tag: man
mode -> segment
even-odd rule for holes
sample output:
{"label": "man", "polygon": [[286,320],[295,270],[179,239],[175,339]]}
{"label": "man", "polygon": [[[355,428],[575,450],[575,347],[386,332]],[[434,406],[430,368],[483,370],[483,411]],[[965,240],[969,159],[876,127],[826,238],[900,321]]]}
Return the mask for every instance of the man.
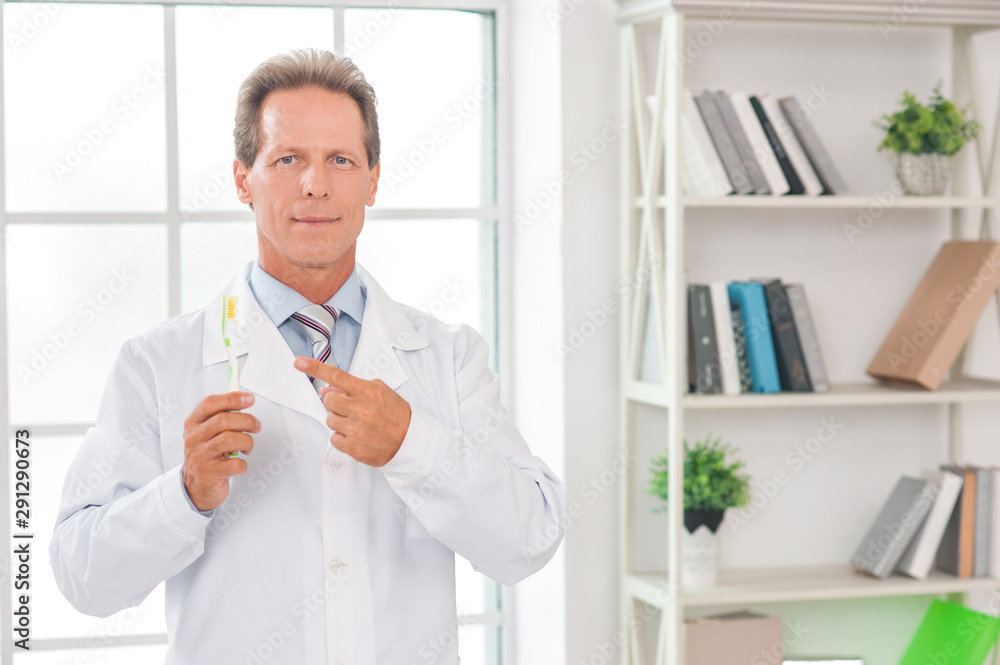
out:
{"label": "man", "polygon": [[[109,377],[94,428],[90,429],[68,473],[50,554],[59,588],[78,610],[103,617],[138,603],[165,579],[169,665],[222,665],[252,663],[391,665],[457,663],[454,553],[500,583],[513,584],[543,567],[561,541],[566,489],[541,460],[531,455],[500,403],[497,376],[488,368],[488,345],[466,325],[446,325],[426,314],[393,302],[354,258],[366,206],[374,203],[379,177],[379,143],[373,91],[351,61],[312,49],[273,57],[258,67],[241,86],[236,117],[234,173],[238,196],[255,211],[259,253],[207,307],[175,317],[124,343]],[[239,358],[242,391],[225,393],[229,368],[222,331],[222,294],[237,296],[237,321],[230,340]]]}

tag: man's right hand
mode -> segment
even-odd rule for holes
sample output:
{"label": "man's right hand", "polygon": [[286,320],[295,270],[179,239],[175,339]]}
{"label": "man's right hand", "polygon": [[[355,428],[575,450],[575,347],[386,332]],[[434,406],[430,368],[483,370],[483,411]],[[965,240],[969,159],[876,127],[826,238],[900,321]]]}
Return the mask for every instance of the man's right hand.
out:
{"label": "man's right hand", "polygon": [[260,422],[251,414],[235,412],[253,404],[254,397],[250,392],[233,392],[206,396],[185,421],[184,428],[185,456],[182,473],[184,485],[194,505],[201,511],[211,510],[222,504],[229,494],[228,477],[245,473],[248,467],[246,460],[229,456],[229,452],[240,451],[248,455],[253,450],[253,438],[245,432],[255,433],[260,431]]}

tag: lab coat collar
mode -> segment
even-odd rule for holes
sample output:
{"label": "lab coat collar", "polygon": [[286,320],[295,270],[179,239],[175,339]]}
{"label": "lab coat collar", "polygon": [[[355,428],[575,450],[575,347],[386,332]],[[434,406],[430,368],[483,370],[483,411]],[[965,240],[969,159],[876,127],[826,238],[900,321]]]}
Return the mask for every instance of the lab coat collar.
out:
{"label": "lab coat collar", "polygon": [[[237,296],[237,321],[229,337],[237,356],[247,355],[240,374],[241,388],[309,416],[326,426],[327,413],[306,375],[293,367],[294,355],[275,325],[263,311],[249,287],[248,277],[254,261],[249,261],[206,307],[203,340],[203,365],[227,362],[227,357],[222,336],[222,295]],[[349,373],[368,380],[379,379],[394,391],[408,379],[397,351],[411,351],[427,347],[428,343],[411,324],[399,304],[393,301],[367,271],[358,263],[358,277],[367,294],[360,336]]]}

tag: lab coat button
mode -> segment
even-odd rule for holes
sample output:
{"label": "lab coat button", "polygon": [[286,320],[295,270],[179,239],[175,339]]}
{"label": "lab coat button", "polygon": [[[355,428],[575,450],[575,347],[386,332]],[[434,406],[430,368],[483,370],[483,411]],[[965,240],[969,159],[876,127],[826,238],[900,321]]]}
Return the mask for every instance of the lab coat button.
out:
{"label": "lab coat button", "polygon": [[328,568],[329,572],[333,573],[337,573],[340,569],[346,566],[347,564],[340,560],[331,560],[328,564]]}
{"label": "lab coat button", "polygon": [[326,465],[329,470],[334,471],[338,470],[343,464],[342,462],[334,457],[329,457],[326,462]]}

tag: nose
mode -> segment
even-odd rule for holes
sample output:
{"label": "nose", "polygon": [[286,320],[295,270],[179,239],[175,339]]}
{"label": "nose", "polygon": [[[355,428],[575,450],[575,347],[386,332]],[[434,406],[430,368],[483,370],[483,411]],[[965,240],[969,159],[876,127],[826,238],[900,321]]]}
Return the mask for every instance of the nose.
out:
{"label": "nose", "polygon": [[317,165],[313,164],[304,170],[303,175],[303,196],[308,199],[312,199],[325,200],[330,198],[332,188],[328,181],[326,172],[322,165]]}

